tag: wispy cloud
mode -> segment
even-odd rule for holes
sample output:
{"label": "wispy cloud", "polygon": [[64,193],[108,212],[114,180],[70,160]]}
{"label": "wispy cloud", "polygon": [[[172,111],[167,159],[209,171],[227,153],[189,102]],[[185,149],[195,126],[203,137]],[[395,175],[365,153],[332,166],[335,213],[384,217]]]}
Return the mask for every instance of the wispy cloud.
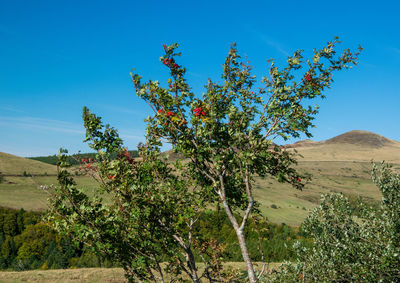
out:
{"label": "wispy cloud", "polygon": [[10,127],[17,128],[21,128],[27,130],[38,130],[50,132],[59,132],[71,134],[77,134],[82,135],[86,132],[81,128],[83,126],[72,123],[64,121],[31,117],[18,117],[0,116],[0,126]]}
{"label": "wispy cloud", "polygon": [[273,48],[280,53],[286,56],[290,56],[289,52],[283,47],[281,43],[267,35],[256,30],[253,29],[249,31],[261,41],[267,45]]}
{"label": "wispy cloud", "polygon": [[141,115],[143,114],[139,111],[135,110],[131,108],[127,108],[118,106],[102,104],[97,107],[100,107],[108,111],[112,112],[123,113],[139,115]]}
{"label": "wispy cloud", "polygon": [[25,113],[25,111],[12,107],[5,105],[1,106],[0,105],[0,110],[4,111],[13,112],[21,113]]}
{"label": "wispy cloud", "polygon": [[144,134],[143,136],[133,135],[125,134],[121,133],[120,136],[123,140],[136,141],[144,141]]}
{"label": "wispy cloud", "polygon": [[393,47],[392,50],[399,55],[400,55],[400,48]]}

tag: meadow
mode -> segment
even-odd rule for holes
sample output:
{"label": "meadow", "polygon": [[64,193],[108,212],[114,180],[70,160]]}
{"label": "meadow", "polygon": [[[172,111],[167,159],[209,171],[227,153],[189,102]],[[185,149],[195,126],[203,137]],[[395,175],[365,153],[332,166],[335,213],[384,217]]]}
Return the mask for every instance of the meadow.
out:
{"label": "meadow", "polygon": [[[367,201],[379,201],[381,196],[379,191],[370,179],[371,162],[343,161],[300,161],[298,167],[300,171],[312,173],[312,180],[308,183],[303,191],[296,190],[289,185],[280,183],[271,178],[256,178],[255,187],[255,193],[260,205],[260,209],[269,220],[275,223],[283,223],[293,226],[299,226],[311,209],[318,205],[321,194],[332,192],[342,192],[351,197],[361,196]],[[11,168],[9,171],[4,171],[5,181],[0,184],[0,206],[11,208],[40,211],[44,211],[47,207],[47,199],[51,191],[40,190],[41,185],[57,184],[56,176],[36,175],[25,177],[20,173],[19,177],[15,173],[21,172],[21,169]],[[88,176],[76,176],[75,179],[80,188],[91,194],[98,188],[97,182]],[[33,167],[26,165],[22,171],[30,172],[36,172]],[[56,169],[51,167],[47,170],[54,173],[50,169]]]}
{"label": "meadow", "polygon": [[[113,283],[128,282],[124,276],[124,272],[122,268],[80,268],[78,269],[48,270],[33,270],[20,272],[6,271],[0,272],[0,282],[14,283],[31,282],[49,283],[56,282],[70,283],[74,282],[89,283],[98,283],[96,282]],[[242,271],[246,270],[245,264],[241,262],[225,262],[225,267],[233,269],[238,269]],[[278,267],[281,263],[269,263],[269,269],[272,270]],[[261,263],[255,263],[256,268],[261,269]],[[199,264],[199,271],[204,268],[202,264]]]}

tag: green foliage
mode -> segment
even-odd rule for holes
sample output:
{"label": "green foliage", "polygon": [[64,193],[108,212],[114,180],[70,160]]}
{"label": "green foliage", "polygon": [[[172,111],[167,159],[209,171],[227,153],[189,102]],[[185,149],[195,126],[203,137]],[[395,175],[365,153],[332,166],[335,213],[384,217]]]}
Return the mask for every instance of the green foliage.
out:
{"label": "green foliage", "polygon": [[[318,107],[307,104],[306,100],[324,96],[322,91],[332,84],[332,72],[355,65],[359,53],[346,50],[338,57],[335,50],[338,41],[336,39],[320,50],[315,50],[312,60],[303,61],[302,52],[297,50],[287,61],[289,65],[280,71],[271,60],[269,78],[264,78],[259,84],[251,73],[251,67],[240,58],[236,46],[232,45],[224,65],[221,84],[209,80],[206,86],[206,92],[201,98],[192,92],[184,77],[187,70],[177,63],[177,44],[164,47],[165,54],[159,59],[169,70],[168,88],[163,88],[157,80],[142,83],[139,75],[131,74],[138,96],[144,99],[154,111],[154,115],[148,118],[146,144],[139,147],[140,160],[133,160],[122,146],[122,142],[115,129],[102,123],[101,118],[93,114],[85,107],[82,112],[86,133],[86,141],[96,153],[97,165],[87,164],[87,173],[99,181],[98,195],[91,199],[77,187],[72,175],[67,168],[71,166],[65,150],[60,151],[58,164],[58,180],[60,185],[51,199],[51,210],[49,218],[59,232],[65,232],[78,241],[90,245],[96,253],[118,262],[123,266],[130,281],[153,281],[162,280],[164,272],[172,274],[176,280],[183,280],[181,275],[184,271],[194,282],[200,282],[201,276],[212,282],[216,280],[238,280],[233,274],[222,270],[221,259],[225,249],[220,242],[197,233],[195,224],[208,206],[222,206],[230,223],[221,228],[230,231],[228,239],[237,239],[241,254],[248,267],[248,280],[256,282],[252,259],[246,239],[251,243],[251,235],[245,228],[257,230],[257,249],[262,251],[263,233],[260,226],[262,218],[254,217],[254,225],[247,225],[252,213],[257,216],[259,206],[253,196],[254,176],[273,176],[280,182],[286,182],[301,190],[309,176],[300,174],[294,169],[295,155],[273,144],[273,139],[278,136],[283,138],[298,137],[301,133],[311,137],[310,129]],[[174,151],[180,157],[174,162],[168,162],[159,153],[164,140],[171,143]],[[205,272],[199,276],[195,260],[196,256],[205,262]],[[162,268],[159,262],[167,262],[166,268]],[[297,73],[303,65],[306,72]],[[106,197],[112,202],[102,201]]]}
{"label": "green foliage", "polygon": [[[177,63],[177,59],[181,54],[176,52],[178,45],[164,46],[165,54],[159,59],[169,70],[168,87],[163,87],[158,80],[143,83],[141,75],[131,74],[138,96],[147,102],[155,114],[147,119],[147,138],[151,146],[161,146],[164,140],[171,144],[174,151],[188,160],[180,169],[190,176],[193,183],[201,187],[204,197],[209,202],[222,205],[238,238],[244,260],[247,264],[250,282],[256,282],[255,273],[252,266],[245,240],[246,236],[243,232],[250,214],[257,210],[252,188],[254,184],[254,176],[273,176],[280,182],[288,182],[298,189],[303,188],[307,175],[301,176],[293,167],[296,162],[294,154],[273,145],[273,139],[278,136],[284,138],[299,137],[301,133],[311,137],[310,128],[318,107],[306,102],[311,99],[324,97],[323,91],[331,85],[334,71],[350,67],[356,63],[359,52],[344,51],[342,55],[337,56],[335,48],[339,42],[337,38],[319,50],[314,50],[314,56],[309,60],[303,61],[302,51],[297,51],[287,59],[287,67],[280,70],[271,59],[268,77],[263,78],[259,84],[251,73],[252,68],[239,55],[235,45],[232,46],[223,66],[222,83],[217,83],[209,80],[205,87],[207,91],[200,97],[193,94],[185,78],[186,69]],[[235,212],[243,216],[238,218],[234,217]],[[306,68],[305,72],[299,73],[302,67]]]}
{"label": "green foliage", "polygon": [[[296,241],[300,241],[307,246],[309,245],[309,240],[303,237],[303,232],[298,228],[293,228],[283,224],[280,225],[264,221],[257,223],[254,219],[250,219],[249,223],[246,227],[245,232],[247,236],[247,242],[251,259],[258,262],[262,261],[260,250],[258,244],[260,236],[262,238],[261,249],[265,256],[265,260],[269,262],[281,262],[285,260],[291,261],[296,259],[294,250],[291,248]],[[223,211],[206,211],[199,219],[194,227],[194,235],[196,239],[203,239],[216,240],[224,246],[224,251],[223,256],[225,261],[237,262],[242,260],[241,250],[235,233],[232,229],[229,219]]]}
{"label": "green foliage", "polygon": [[1,184],[4,180],[4,177],[1,171],[0,174],[0,182]]}
{"label": "green foliage", "polygon": [[374,165],[372,176],[373,180],[381,191],[383,196],[381,204],[378,209],[361,204],[355,217],[355,209],[351,205],[348,199],[341,194],[324,195],[320,206],[314,210],[304,223],[303,227],[306,233],[313,238],[314,244],[308,248],[300,244],[295,245],[298,258],[296,264],[286,264],[273,278],[279,282],[292,282],[296,281],[317,282],[399,282],[400,278],[399,266],[400,246],[400,176],[392,171],[388,165],[382,163],[381,167]]}
{"label": "green foliage", "polygon": [[70,239],[57,234],[47,223],[40,222],[43,215],[38,212],[27,212],[23,210],[14,210],[0,207],[0,269],[24,270],[40,268],[44,269],[55,268],[84,267],[116,266],[106,261],[95,256],[87,250],[75,246]]}
{"label": "green foliage", "polygon": [[[0,257],[0,269],[24,270],[37,268],[46,269],[55,269],[75,267],[111,267],[120,266],[114,261],[102,257],[85,248],[81,245],[77,246],[68,238],[57,233],[47,224],[39,222],[43,215],[36,212],[27,212],[23,210],[15,210],[0,208],[0,217],[2,225],[6,222],[5,219],[16,218],[17,220],[7,224],[7,226],[16,226],[9,230],[16,231],[14,236],[6,235],[3,226],[0,226],[0,250],[4,250]],[[193,227],[193,236],[196,240],[196,244],[204,243],[207,247],[209,242],[224,247],[222,255],[224,261],[241,261],[241,254],[239,245],[235,236],[229,226],[229,219],[221,212],[207,211],[201,215]],[[261,226],[263,240],[262,247],[266,260],[273,262],[280,262],[284,260],[294,260],[294,253],[290,248],[295,240],[301,237],[301,241],[306,241],[298,230],[290,227],[264,222]],[[258,235],[255,231],[253,219],[246,230],[248,236],[249,248],[253,260],[258,261],[262,260],[256,244]],[[195,253],[195,261],[202,261],[199,253]]]}
{"label": "green foliage", "polygon": [[[84,107],[83,116],[86,129],[86,141],[90,141],[89,146],[97,151],[96,159],[101,160],[94,166],[87,164],[88,173],[98,180],[100,186],[96,196],[91,198],[77,188],[72,175],[67,169],[70,165],[65,150],[60,150],[58,176],[60,186],[56,188],[54,196],[50,199],[52,210],[49,214],[49,218],[59,232],[71,235],[76,241],[87,244],[99,255],[117,262],[123,267],[129,280],[156,280],[156,276],[163,276],[164,271],[159,263],[167,261],[166,270],[178,279],[184,271],[197,282],[196,270],[192,242],[192,227],[203,208],[201,195],[197,191],[188,190],[189,185],[184,175],[177,174],[161,157],[157,148],[142,145],[139,149],[141,159],[135,161],[122,146],[122,142],[115,129],[103,125],[100,118]],[[209,262],[208,276],[213,276],[221,267]],[[111,202],[102,201],[105,194]],[[219,252],[217,246],[212,252]],[[116,154],[117,159],[111,158]]]}
{"label": "green foliage", "polygon": [[53,230],[49,226],[42,223],[38,223],[34,225],[29,225],[21,234],[15,237],[15,243],[18,250],[17,260],[24,260],[32,258],[38,259],[42,258],[51,242],[55,240],[56,236]]}
{"label": "green foliage", "polygon": [[25,171],[24,170],[22,174],[24,178],[25,177],[32,177],[32,174],[29,173]]}

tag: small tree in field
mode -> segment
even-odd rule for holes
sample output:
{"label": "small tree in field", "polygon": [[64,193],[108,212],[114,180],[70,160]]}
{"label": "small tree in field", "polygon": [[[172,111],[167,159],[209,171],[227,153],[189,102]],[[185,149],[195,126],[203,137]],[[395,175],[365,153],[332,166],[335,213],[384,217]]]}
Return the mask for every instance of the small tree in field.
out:
{"label": "small tree in field", "polygon": [[[184,77],[186,70],[177,63],[176,44],[164,47],[165,53],[160,60],[169,70],[171,76],[165,89],[157,80],[142,83],[139,75],[131,74],[138,95],[146,101],[154,111],[154,115],[148,118],[147,142],[139,148],[141,159],[134,160],[124,148],[116,130],[102,124],[101,119],[84,107],[83,115],[86,131],[86,140],[97,153],[97,161],[81,160],[85,172],[93,176],[100,184],[93,198],[77,188],[69,167],[65,150],[60,152],[58,167],[59,186],[51,199],[50,219],[58,231],[70,234],[80,242],[86,243],[101,255],[109,257],[122,265],[130,281],[166,281],[165,273],[172,274],[174,280],[183,280],[184,272],[194,283],[206,278],[209,282],[224,281],[232,282],[238,277],[223,270],[219,260],[223,249],[219,242],[205,240],[192,232],[197,219],[208,208],[222,205],[236,234],[247,269],[249,282],[256,282],[263,273],[256,275],[246,243],[245,227],[249,218],[256,210],[256,201],[253,196],[253,181],[255,176],[275,176],[280,182],[288,182],[300,190],[304,185],[304,177],[292,167],[295,163],[294,155],[273,144],[273,139],[278,136],[283,138],[298,137],[302,133],[311,137],[309,130],[318,108],[306,104],[307,100],[323,96],[323,90],[332,84],[332,72],[355,65],[359,53],[346,50],[338,57],[335,48],[338,43],[336,39],[320,50],[315,50],[312,59],[304,62],[301,51],[296,51],[288,60],[288,66],[280,71],[270,60],[269,77],[262,80],[262,85],[257,84],[255,77],[251,75],[251,67],[241,60],[234,44],[230,50],[223,67],[222,83],[218,84],[209,80],[202,98],[193,94]],[[180,155],[176,162],[171,162],[162,157],[159,149],[164,141],[171,143],[174,151]],[[195,260],[196,255],[205,262],[205,272],[199,273]],[[302,65],[306,65],[306,72],[299,73]]]}
{"label": "small tree in field", "polygon": [[[301,189],[304,184],[303,177],[292,166],[295,162],[294,155],[273,144],[273,139],[278,136],[287,139],[291,137],[297,138],[302,133],[310,137],[310,128],[318,108],[307,104],[308,100],[324,96],[323,91],[332,84],[332,73],[355,64],[361,47],[357,53],[346,50],[338,57],[335,50],[338,41],[336,38],[320,50],[315,50],[311,60],[303,61],[302,51],[297,51],[287,59],[288,66],[280,71],[272,60],[269,67],[268,77],[263,78],[260,85],[256,81],[247,62],[242,61],[235,46],[232,46],[223,66],[222,83],[208,81],[205,92],[202,97],[194,95],[185,79],[186,68],[178,64],[176,49],[179,45],[164,46],[165,54],[159,59],[169,70],[168,87],[164,87],[157,81],[142,82],[141,76],[132,73],[132,78],[137,90],[137,95],[145,100],[154,111],[154,115],[148,118],[147,138],[152,146],[160,146],[163,140],[171,144],[175,152],[180,154],[186,161],[179,165],[201,190],[208,201],[217,205],[222,205],[236,234],[247,269],[249,282],[258,281],[247,247],[244,229],[251,214],[255,209],[256,200],[253,195],[253,176],[275,176],[279,181],[291,183],[295,188]],[[303,72],[299,71],[304,64],[307,69]]]}

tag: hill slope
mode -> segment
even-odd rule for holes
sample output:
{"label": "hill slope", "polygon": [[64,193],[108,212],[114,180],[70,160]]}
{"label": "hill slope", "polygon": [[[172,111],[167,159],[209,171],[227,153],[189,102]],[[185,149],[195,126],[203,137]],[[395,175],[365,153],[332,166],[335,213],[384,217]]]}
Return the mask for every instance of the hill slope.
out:
{"label": "hill slope", "polygon": [[305,158],[299,159],[305,161],[351,161],[368,162],[372,160],[377,162],[385,160],[386,162],[393,163],[400,163],[400,142],[395,141],[374,133],[365,131],[351,131],[324,141],[314,142],[307,140],[284,146],[288,148],[294,148]]}
{"label": "hill slope", "polygon": [[0,172],[5,175],[22,175],[24,171],[30,174],[36,175],[37,174],[46,174],[52,175],[56,174],[56,166],[37,161],[1,152],[0,153]]}
{"label": "hill slope", "polygon": [[[381,199],[381,194],[376,186],[372,183],[370,175],[371,169],[371,157],[376,161],[385,160],[391,163],[395,163],[394,170],[400,170],[400,143],[369,132],[353,131],[325,141],[315,142],[308,140],[285,146],[290,150],[296,149],[305,158],[298,158],[299,162],[298,167],[299,171],[312,173],[313,178],[306,186],[303,191],[298,191],[286,184],[279,183],[273,178],[256,178],[255,189],[255,194],[260,203],[260,209],[269,220],[276,223],[284,222],[290,225],[299,225],[313,208],[319,203],[320,195],[329,192],[342,192],[353,198],[361,195],[367,202],[373,202]],[[9,176],[0,186],[0,205],[15,208],[23,208],[27,210],[42,210],[46,208],[48,194],[38,187],[43,184],[57,184],[56,176],[36,176],[32,178],[16,177]],[[0,153],[0,171],[8,174],[21,175],[23,171],[33,174],[55,173],[55,166],[3,153]],[[77,186],[90,193],[98,189],[98,184],[90,178],[85,176],[76,176]],[[178,158],[176,154],[169,152],[173,159]]]}
{"label": "hill slope", "polygon": [[324,144],[349,144],[362,146],[374,148],[378,148],[386,146],[395,146],[400,143],[389,139],[383,136],[367,131],[354,130],[337,136],[332,138],[325,141]]}

